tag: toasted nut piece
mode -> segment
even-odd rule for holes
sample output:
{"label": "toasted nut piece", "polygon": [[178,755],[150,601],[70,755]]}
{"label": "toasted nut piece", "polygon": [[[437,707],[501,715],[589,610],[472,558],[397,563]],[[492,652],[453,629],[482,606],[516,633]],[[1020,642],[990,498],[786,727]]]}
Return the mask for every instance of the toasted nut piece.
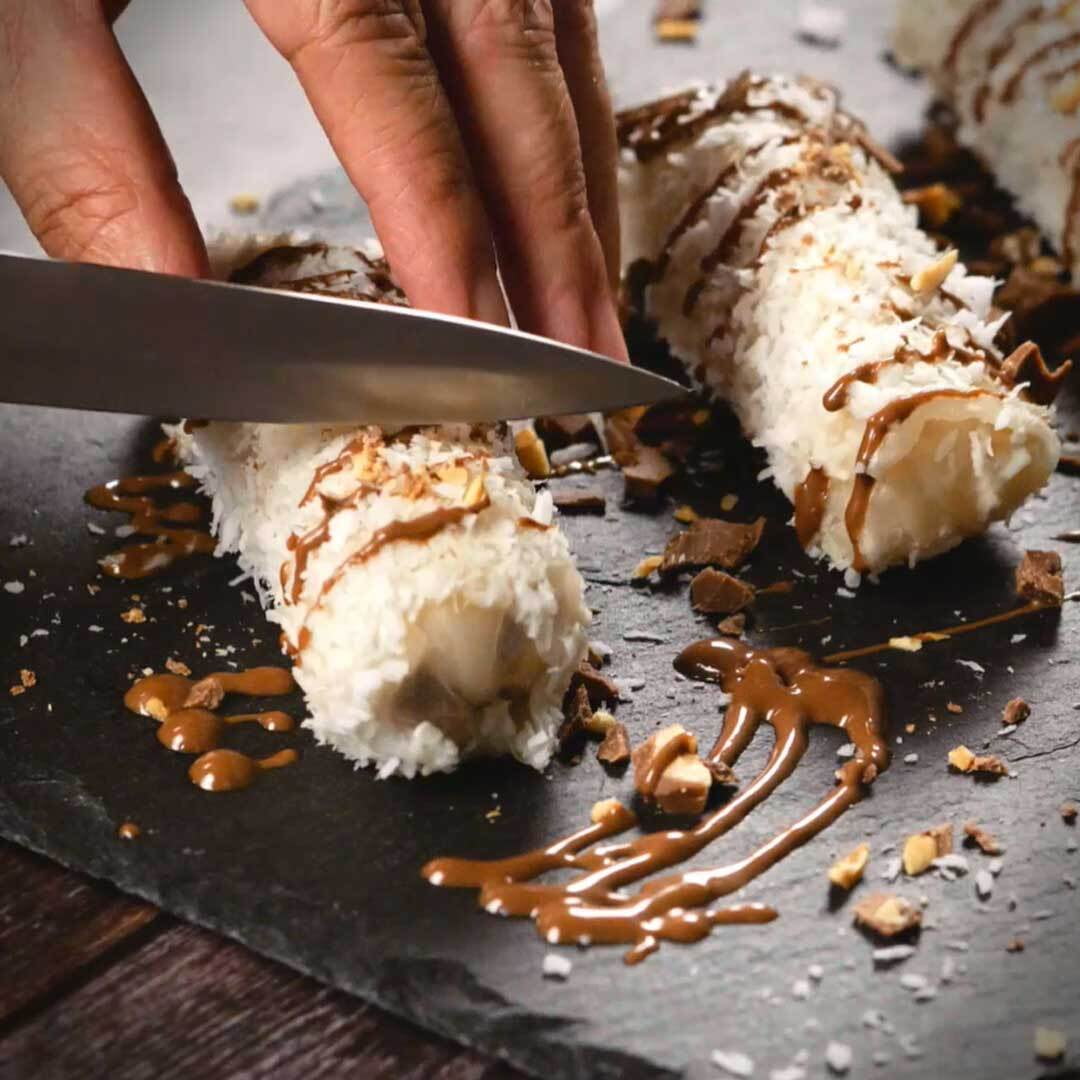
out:
{"label": "toasted nut piece", "polygon": [[601,736],[605,736],[616,723],[616,719],[609,711],[602,709],[598,709],[586,720],[584,725],[587,731],[591,734]]}
{"label": "toasted nut piece", "polygon": [[171,673],[182,676],[187,677],[191,675],[191,669],[184,663],[169,657],[165,663],[165,667]]}
{"label": "toasted nut piece", "polygon": [[1059,553],[1051,551],[1027,550],[1016,570],[1016,590],[1019,597],[1038,604],[1053,606],[1062,604],[1064,595],[1064,583],[1062,573],[1062,563]]}
{"label": "toasted nut piece", "polygon": [[37,679],[35,672],[29,669],[20,669],[19,676],[21,685],[25,688],[30,688],[36,685]]}
{"label": "toasted nut piece", "polygon": [[659,569],[663,562],[663,557],[659,555],[653,555],[645,558],[638,563],[633,572],[632,578],[636,580],[641,580],[646,578]]}
{"label": "toasted nut piece", "polygon": [[482,475],[476,475],[470,482],[465,492],[463,501],[466,508],[473,511],[481,510],[488,506],[490,502]]}
{"label": "toasted nut piece", "polygon": [[1014,698],[1007,703],[1002,714],[1001,723],[1006,726],[1020,724],[1030,717],[1031,708],[1022,698]]}
{"label": "toasted nut piece", "polygon": [[920,651],[923,645],[923,639],[910,636],[891,637],[888,643],[891,648],[903,651],[914,652]]}
{"label": "toasted nut piece", "polygon": [[1034,1041],[1034,1048],[1036,1057],[1041,1060],[1050,1062],[1057,1061],[1063,1058],[1067,1047],[1067,1040],[1065,1034],[1059,1030],[1040,1026],[1035,1028]]}
{"label": "toasted nut piece", "polygon": [[858,925],[863,926],[883,937],[893,937],[920,926],[922,919],[919,909],[902,897],[888,894],[876,893],[866,897],[853,908],[854,921]]}
{"label": "toasted nut piece", "polygon": [[1076,821],[1080,810],[1076,803],[1066,802],[1060,806],[1059,811],[1062,818],[1066,823],[1072,823]]}
{"label": "toasted nut piece", "polygon": [[465,488],[469,481],[469,474],[467,469],[460,465],[446,465],[435,470],[436,477],[440,483]]}
{"label": "toasted nut piece", "polygon": [[125,623],[134,624],[146,623],[146,618],[145,613],[141,607],[134,606],[126,611],[121,613],[120,617]]}
{"label": "toasted nut piece", "polygon": [[597,750],[597,757],[602,763],[613,766],[623,765],[632,759],[631,748],[628,734],[624,726],[614,722],[604,736],[603,740]]}
{"label": "toasted nut piece", "polygon": [[734,509],[734,508],[738,502],[738,496],[733,493],[728,493],[721,497],[720,507],[723,512],[729,512]]}
{"label": "toasted nut piece", "polygon": [[697,39],[699,28],[699,21],[691,19],[664,19],[656,22],[655,27],[655,32],[658,39],[667,42],[675,42],[692,43]]}
{"label": "toasted nut piece", "polygon": [[621,803],[616,798],[609,798],[596,802],[592,807],[590,813],[590,819],[594,824],[598,824],[623,810]]}
{"label": "toasted nut piece", "polygon": [[916,876],[926,871],[935,858],[948,854],[953,850],[953,834],[951,825],[945,824],[936,826],[907,838],[903,851],[903,871],[910,876]]}
{"label": "toasted nut piece", "polygon": [[230,210],[235,214],[245,216],[255,214],[259,209],[261,204],[258,196],[250,193],[238,193],[230,198],[229,203]]}
{"label": "toasted nut piece", "polygon": [[975,756],[966,746],[960,745],[949,752],[948,757],[948,762],[949,766],[961,772],[969,772],[973,765]]}
{"label": "toasted nut piece", "polygon": [[990,855],[1000,855],[1004,850],[996,837],[973,821],[969,821],[964,824],[963,828],[965,837],[978,847],[984,853]]}
{"label": "toasted nut piece", "polygon": [[942,228],[962,204],[962,200],[953,189],[946,184],[939,182],[903,192],[904,203],[916,205],[928,224],[935,229]]}
{"label": "toasted nut piece", "polygon": [[963,707],[954,702],[948,702],[945,707],[948,712],[958,715],[963,712]]}
{"label": "toasted nut piece", "polygon": [[1056,88],[1051,96],[1051,104],[1056,111],[1066,115],[1073,115],[1080,107],[1080,76],[1076,76],[1071,80],[1060,85]]}
{"label": "toasted nut piece", "polygon": [[168,717],[169,713],[168,709],[163,701],[157,697],[150,697],[143,705],[143,709],[144,713],[159,721],[163,721]]}
{"label": "toasted nut piece", "polygon": [[698,520],[700,516],[693,508],[688,505],[680,505],[673,513],[673,517],[677,520],[686,524],[690,524]]}
{"label": "toasted nut piece", "polygon": [[949,766],[963,773],[982,773],[992,775],[1008,775],[1008,765],[995,755],[975,755],[967,748],[961,745],[949,752],[948,758]]}
{"label": "toasted nut piece", "polygon": [[[711,774],[698,755],[696,738],[677,723],[657,731],[633,751],[635,789],[645,798],[655,803],[662,812],[669,814],[697,814],[703,810],[712,782]],[[672,748],[669,744],[677,741],[679,753],[663,767],[663,761],[670,757]],[[658,778],[655,774],[658,758],[663,769]]]}
{"label": "toasted nut piece", "polygon": [[213,710],[219,706],[224,697],[224,688],[220,680],[211,675],[193,684],[183,704],[183,708],[202,708]]}
{"label": "toasted nut piece", "polygon": [[1013,938],[1006,944],[1006,952],[1013,953],[1023,952],[1025,948],[1025,942],[1019,938]]}
{"label": "toasted nut piece", "polygon": [[834,885],[842,889],[850,890],[861,880],[870,855],[870,846],[866,843],[862,843],[834,863],[828,870],[828,879]]}
{"label": "toasted nut piece", "polygon": [[516,453],[519,461],[529,476],[534,479],[543,479],[551,476],[551,468],[546,449],[542,442],[530,426],[519,430],[515,435],[514,441]]}
{"label": "toasted nut piece", "polygon": [[958,255],[956,249],[950,249],[935,262],[917,271],[911,278],[911,287],[914,292],[922,294],[932,292],[941,286],[957,263]]}

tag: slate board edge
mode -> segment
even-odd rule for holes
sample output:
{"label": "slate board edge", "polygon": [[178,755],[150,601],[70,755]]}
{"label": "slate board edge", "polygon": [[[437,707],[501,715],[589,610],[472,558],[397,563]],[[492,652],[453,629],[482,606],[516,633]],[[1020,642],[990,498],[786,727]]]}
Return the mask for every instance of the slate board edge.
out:
{"label": "slate board edge", "polygon": [[[541,1080],[602,1080],[629,1076],[643,1080],[677,1080],[685,1071],[662,1068],[640,1056],[581,1041],[566,1041],[547,1036],[573,1028],[573,1020],[556,1026],[551,1016],[515,1009],[507,1022],[494,1025],[490,1033],[454,1023],[454,994],[435,1008],[412,989],[432,973],[432,960],[395,958],[367,970],[361,979],[326,965],[323,958],[290,948],[287,939],[254,940],[249,928],[237,929],[231,921],[201,907],[195,895],[184,897],[174,888],[172,902],[167,904],[159,891],[147,887],[106,854],[96,860],[86,860],[64,848],[51,843],[29,823],[4,785],[0,786],[0,835],[13,843],[144,900],[181,919],[202,926],[309,977],[339,989],[458,1044],[485,1052]],[[476,983],[475,977],[449,960],[439,962],[459,969],[458,984]],[[388,986],[395,986],[399,992],[388,992]],[[4,766],[18,765],[8,759]]]}

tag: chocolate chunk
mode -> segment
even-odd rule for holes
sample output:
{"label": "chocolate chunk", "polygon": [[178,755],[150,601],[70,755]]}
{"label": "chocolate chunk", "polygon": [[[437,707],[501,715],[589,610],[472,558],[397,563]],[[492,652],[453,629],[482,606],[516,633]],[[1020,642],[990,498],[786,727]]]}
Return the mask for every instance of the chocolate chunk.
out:
{"label": "chocolate chunk", "polygon": [[628,734],[624,726],[617,722],[607,732],[597,750],[597,758],[606,765],[615,766],[625,765],[631,758],[631,749]]}
{"label": "chocolate chunk", "polygon": [[755,591],[753,587],[725,572],[706,567],[697,574],[691,582],[690,591],[692,605],[695,610],[703,613],[729,615],[739,612],[753,602]]}
{"label": "chocolate chunk", "polygon": [[1027,383],[1025,393],[1030,400],[1047,406],[1053,402],[1061,388],[1063,381],[1072,369],[1072,361],[1064,360],[1052,373],[1048,368],[1038,345],[1029,341],[1016,348],[1002,363],[998,373],[1002,381],[1009,387],[1022,383]]}
{"label": "chocolate chunk", "polygon": [[1004,708],[1001,720],[1002,726],[1017,725],[1025,721],[1030,716],[1031,708],[1022,698],[1014,698],[1008,702]]}
{"label": "chocolate chunk", "polygon": [[664,485],[674,474],[675,468],[666,456],[658,449],[640,444],[625,460],[620,460],[625,482],[625,494],[627,499],[647,501],[657,499]]}
{"label": "chocolate chunk", "polygon": [[575,444],[592,442],[599,444],[600,440],[591,418],[585,414],[571,414],[561,416],[541,417],[536,419],[534,425],[536,432],[540,436],[549,452]]}
{"label": "chocolate chunk", "polygon": [[1000,855],[1003,849],[997,839],[989,832],[972,820],[964,824],[963,829],[965,836],[965,842],[978,847],[984,853],[990,855]]}
{"label": "chocolate chunk", "polygon": [[212,675],[195,683],[190,689],[182,707],[187,708],[204,708],[210,710],[217,709],[224,697],[224,689],[222,683]]}
{"label": "chocolate chunk", "polygon": [[853,909],[854,920],[857,925],[881,937],[890,938],[916,929],[921,926],[922,915],[918,908],[903,897],[888,894],[876,893],[863,898]]}
{"label": "chocolate chunk", "polygon": [[1020,597],[1032,602],[1049,606],[1061,606],[1064,596],[1064,587],[1061,558],[1056,552],[1030,550],[1025,552],[1022,560],[1016,570],[1016,591]]}
{"label": "chocolate chunk", "polygon": [[583,661],[572,677],[568,694],[576,695],[578,688],[583,687],[586,691],[590,707],[594,709],[600,708],[604,704],[616,704],[619,697],[618,688],[614,681],[594,668],[588,661]]}
{"label": "chocolate chunk", "polygon": [[745,614],[739,613],[728,617],[718,622],[716,627],[718,634],[736,637],[741,636],[745,630],[746,618]]}
{"label": "chocolate chunk", "polygon": [[696,738],[679,724],[674,724],[659,730],[632,751],[635,787],[641,796],[655,805],[663,813],[675,815],[698,815],[704,808],[712,782],[711,774],[698,755]]}
{"label": "chocolate chunk", "polygon": [[607,448],[620,464],[632,459],[633,455],[642,444],[636,432],[637,425],[646,412],[647,406],[635,406],[609,414],[604,418],[604,431]]}
{"label": "chocolate chunk", "polygon": [[569,693],[564,701],[564,719],[557,732],[557,736],[560,755],[567,757],[574,756],[580,753],[588,733],[588,724],[592,717],[588,691],[584,685],[579,683],[573,691]]}
{"label": "chocolate chunk", "polygon": [[553,494],[554,504],[561,512],[569,514],[604,514],[606,507],[606,500],[602,493],[589,491],[566,491]]}
{"label": "chocolate chunk", "polygon": [[695,521],[689,529],[672,537],[665,548],[661,573],[671,573],[710,566],[718,566],[728,570],[735,569],[744,562],[760,541],[765,522],[763,517],[750,524],[737,523],[705,518]]}

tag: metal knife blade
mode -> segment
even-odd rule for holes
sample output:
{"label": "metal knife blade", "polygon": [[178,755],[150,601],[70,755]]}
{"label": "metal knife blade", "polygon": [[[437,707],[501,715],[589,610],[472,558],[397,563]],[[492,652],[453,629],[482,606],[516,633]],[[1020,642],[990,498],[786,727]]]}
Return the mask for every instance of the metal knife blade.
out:
{"label": "metal knife blade", "polygon": [[0,253],[0,401],[124,413],[267,422],[362,422],[386,426],[461,421],[487,421],[613,409],[674,398],[686,392],[674,382],[586,351],[517,331],[411,309]]}

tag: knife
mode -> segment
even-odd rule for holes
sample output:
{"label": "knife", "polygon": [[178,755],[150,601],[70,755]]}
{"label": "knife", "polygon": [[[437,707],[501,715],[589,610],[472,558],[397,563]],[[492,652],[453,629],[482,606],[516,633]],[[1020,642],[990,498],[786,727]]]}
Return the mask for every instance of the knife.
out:
{"label": "knife", "polygon": [[305,422],[371,423],[386,426],[464,421],[489,421],[614,409],[676,398],[686,392],[679,384],[588,351],[515,330],[407,308],[0,253],[0,401],[122,413],[278,423]]}

